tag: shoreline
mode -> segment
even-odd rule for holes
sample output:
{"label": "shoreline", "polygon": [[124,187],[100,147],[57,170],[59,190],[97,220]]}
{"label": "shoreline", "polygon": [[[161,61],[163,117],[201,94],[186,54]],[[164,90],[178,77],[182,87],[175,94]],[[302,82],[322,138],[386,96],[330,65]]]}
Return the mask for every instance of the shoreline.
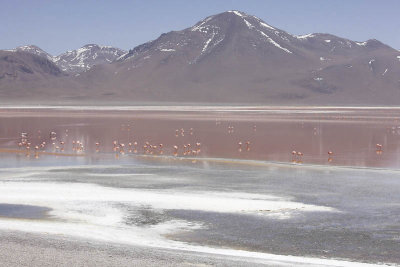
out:
{"label": "shoreline", "polygon": [[[188,163],[199,162],[206,162],[227,165],[262,167],[279,167],[296,168],[319,169],[323,170],[328,169],[333,170],[374,171],[378,172],[382,171],[395,173],[400,172],[400,168],[366,166],[346,165],[333,165],[309,163],[297,163],[281,161],[273,161],[250,159],[230,158],[198,157],[191,157],[179,156],[161,155],[139,154],[128,154],[124,156],[142,159],[157,160],[164,161],[183,162],[187,161]],[[71,157],[75,157],[106,156],[112,158],[116,153],[87,154],[83,153],[77,154],[69,153],[47,152],[41,151],[35,153],[41,155]],[[27,168],[32,169],[38,168],[42,170],[48,168],[54,169],[59,168],[81,168],[89,166],[84,164],[85,165],[40,166],[36,167],[32,166],[21,168],[25,169]],[[27,152],[23,150],[10,149],[0,148],[0,153],[9,154],[27,154]],[[122,162],[121,164],[110,163],[105,165],[109,166],[117,166],[130,165],[126,162]],[[0,170],[4,170],[21,169],[20,165],[15,167],[3,168],[0,167]],[[105,163],[101,163],[97,166],[104,166]],[[34,155],[34,151],[29,154]],[[92,168],[97,165],[91,165]]]}
{"label": "shoreline", "polygon": [[[137,264],[144,266],[159,266],[163,265],[174,266],[191,266],[195,265],[206,266],[246,266],[250,265],[255,266],[334,266],[351,267],[398,266],[394,263],[388,263],[358,262],[347,259],[329,258],[321,258],[302,256],[281,255],[230,249],[224,249],[199,246],[192,246],[192,248],[180,249],[161,247],[142,246],[80,238],[62,235],[33,233],[22,231],[8,231],[0,230],[0,261],[10,267],[17,266],[69,266],[85,262],[89,266],[131,266]],[[19,251],[17,260],[14,258],[15,251]]]}

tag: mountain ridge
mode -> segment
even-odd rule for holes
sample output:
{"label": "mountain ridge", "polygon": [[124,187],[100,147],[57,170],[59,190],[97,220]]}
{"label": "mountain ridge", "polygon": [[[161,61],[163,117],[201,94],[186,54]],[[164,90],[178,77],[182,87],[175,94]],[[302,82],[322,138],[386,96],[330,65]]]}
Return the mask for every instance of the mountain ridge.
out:
{"label": "mountain ridge", "polygon": [[13,49],[2,50],[12,52],[21,51],[31,53],[40,56],[44,57],[53,62],[62,70],[67,73],[77,73],[88,70],[94,65],[113,62],[117,58],[126,52],[124,50],[110,46],[103,46],[95,44],[86,44],[80,48],[73,50],[69,50],[56,56],[50,54],[39,47],[35,45],[26,45],[17,47]]}
{"label": "mountain ridge", "polygon": [[258,18],[239,11],[233,10],[210,16],[187,28],[162,34],[156,39],[137,46],[121,54],[108,64],[95,64],[89,68],[57,83],[54,87],[73,98],[111,100],[201,102],[288,104],[400,104],[400,82],[398,78],[400,71],[400,52],[375,39],[359,42],[324,33],[317,33],[302,35],[294,35],[270,25]]}

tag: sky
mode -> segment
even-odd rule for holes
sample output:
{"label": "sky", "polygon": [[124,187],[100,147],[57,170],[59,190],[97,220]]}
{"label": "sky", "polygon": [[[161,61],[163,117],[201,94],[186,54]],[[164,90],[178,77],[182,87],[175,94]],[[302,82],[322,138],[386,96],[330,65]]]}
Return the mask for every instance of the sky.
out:
{"label": "sky", "polygon": [[273,26],[297,35],[319,32],[324,33],[329,33],[356,41],[363,41],[374,38],[386,43],[396,49],[400,49],[400,0],[216,0],[158,0],[131,0],[5,0],[0,0],[0,49],[9,49],[23,45],[34,44],[53,55],[57,55],[69,50],[76,49],[90,43],[115,46],[127,50],[131,49],[138,45],[157,38],[162,33],[187,28],[208,16],[230,10],[239,10],[258,17]]}

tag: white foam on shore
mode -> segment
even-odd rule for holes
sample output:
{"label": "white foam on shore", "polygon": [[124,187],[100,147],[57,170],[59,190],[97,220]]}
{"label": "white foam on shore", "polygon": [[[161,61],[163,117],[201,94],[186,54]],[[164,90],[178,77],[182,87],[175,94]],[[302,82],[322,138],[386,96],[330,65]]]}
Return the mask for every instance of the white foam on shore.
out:
{"label": "white foam on shore", "polygon": [[[99,217],[109,218],[111,223],[121,221],[123,217],[119,210],[112,206],[116,203],[128,203],[134,206],[149,206],[154,209],[165,210],[171,210],[175,209],[205,211],[210,212],[254,214],[279,218],[289,218],[292,213],[305,212],[336,212],[334,208],[306,204],[292,201],[288,198],[256,194],[240,193],[205,192],[191,191],[187,192],[174,190],[154,190],[117,188],[107,187],[92,184],[64,183],[22,182],[9,182],[1,182],[0,193],[0,202],[16,204],[44,206],[54,209],[50,214],[58,218],[68,220],[78,220],[81,216],[93,216],[93,222],[88,217],[83,220],[94,224]],[[98,215],[90,210],[99,211]]]}

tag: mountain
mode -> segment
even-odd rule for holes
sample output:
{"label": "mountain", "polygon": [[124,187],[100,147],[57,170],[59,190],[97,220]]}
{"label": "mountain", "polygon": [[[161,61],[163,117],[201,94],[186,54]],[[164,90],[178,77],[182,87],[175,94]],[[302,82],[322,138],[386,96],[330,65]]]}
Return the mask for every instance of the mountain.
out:
{"label": "mountain", "polygon": [[109,46],[101,46],[94,44],[88,44],[76,50],[68,51],[60,55],[53,58],[53,61],[64,71],[68,73],[77,73],[88,70],[95,65],[113,62],[114,61],[121,56],[127,52],[117,48]]}
{"label": "mountain", "polygon": [[[138,46],[119,56],[111,64],[95,64],[86,71],[64,78],[57,78],[57,84],[51,84],[52,92],[59,91],[63,96],[56,100],[70,99],[132,102],[146,101],[248,103],[279,105],[384,105],[400,105],[400,52],[376,40],[357,42],[329,34],[319,33],[297,36],[270,25],[258,18],[239,11],[228,11],[208,17],[187,29],[165,33],[156,39]],[[94,58],[82,52],[67,57],[69,61],[78,66],[82,59]]]}
{"label": "mountain", "polygon": [[39,56],[30,52],[25,52],[22,50],[18,50],[14,51],[0,51],[0,99],[5,100],[9,98],[19,98],[22,96],[27,99],[38,96],[42,97],[48,94],[47,84],[48,82],[57,80],[64,76],[62,72],[54,63],[43,56]]}
{"label": "mountain", "polygon": [[400,85],[398,79],[400,72],[399,52],[376,40],[356,42],[328,34],[311,34],[300,36],[293,35],[270,25],[256,17],[237,11],[230,11],[208,17],[187,29],[163,34],[155,40],[133,48],[114,63],[106,66],[100,65],[78,77],[79,81],[99,93],[97,97],[104,95],[129,98],[134,100],[153,101],[224,102],[274,104],[369,104],[400,103]]}
{"label": "mountain", "polygon": [[63,71],[67,73],[77,73],[85,71],[89,69],[95,65],[113,62],[114,61],[121,56],[126,53],[126,51],[116,48],[109,46],[100,46],[96,44],[88,44],[78,49],[69,51],[57,56],[53,56],[43,50],[35,45],[31,45],[21,46],[14,49],[8,50],[4,50],[10,52],[15,52],[19,51],[31,53],[45,58],[53,62]]}
{"label": "mountain", "polygon": [[26,46],[21,46],[11,50],[5,50],[7,51],[14,52],[19,51],[31,53],[45,58],[51,61],[54,61],[53,58],[54,57],[40,48],[34,45],[24,45]]}
{"label": "mountain", "polygon": [[86,45],[79,49],[67,52],[55,57],[34,45],[21,46],[10,50],[0,50],[0,100],[7,103],[9,100],[31,102],[46,101],[50,99],[54,101],[60,98],[64,101],[69,99],[73,102],[76,97],[79,93],[81,86],[71,79],[71,74],[78,75],[78,72],[87,70],[96,64],[104,64],[113,61],[126,52],[117,48],[95,45]]}

